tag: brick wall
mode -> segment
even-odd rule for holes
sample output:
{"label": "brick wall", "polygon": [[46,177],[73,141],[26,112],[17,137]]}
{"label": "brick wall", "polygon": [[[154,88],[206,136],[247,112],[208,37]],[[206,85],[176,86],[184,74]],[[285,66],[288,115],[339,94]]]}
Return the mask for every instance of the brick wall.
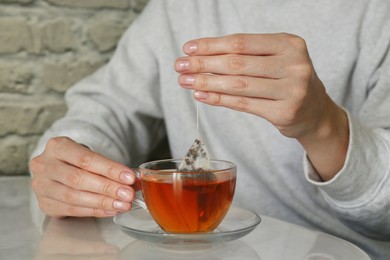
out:
{"label": "brick wall", "polygon": [[0,0],[0,175],[26,175],[28,158],[38,139],[45,129],[49,127],[56,118],[60,117],[65,113],[66,109],[63,99],[64,92],[74,83],[94,71],[108,60],[112,54],[118,40],[125,29],[142,10],[148,0]]}

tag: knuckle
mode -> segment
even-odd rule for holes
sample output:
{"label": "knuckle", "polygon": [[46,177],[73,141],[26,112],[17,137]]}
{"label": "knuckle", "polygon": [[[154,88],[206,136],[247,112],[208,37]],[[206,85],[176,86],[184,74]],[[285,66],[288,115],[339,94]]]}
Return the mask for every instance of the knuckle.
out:
{"label": "knuckle", "polygon": [[248,98],[244,97],[239,97],[236,102],[235,105],[235,109],[241,111],[248,111],[249,106],[249,102]]}
{"label": "knuckle", "polygon": [[107,169],[105,175],[110,178],[112,179],[116,179],[118,177],[119,171],[119,170],[115,165],[111,164],[109,164]]}
{"label": "knuckle", "polygon": [[286,40],[290,46],[291,46],[295,49],[299,51],[305,51],[307,50],[307,46],[305,40],[302,38],[296,35],[286,34]]}
{"label": "knuckle", "polygon": [[202,72],[206,71],[205,70],[205,63],[204,59],[200,58],[197,58],[196,61],[196,67],[197,71]]}
{"label": "knuckle", "polygon": [[244,59],[240,57],[235,55],[232,55],[228,57],[228,65],[229,69],[230,69],[234,72],[239,72],[244,71],[247,65]]}
{"label": "knuckle", "polygon": [[114,186],[109,183],[108,184],[107,182],[103,184],[101,189],[101,193],[107,195],[111,195],[113,192],[115,188],[114,187]]}
{"label": "knuckle", "polygon": [[236,93],[241,93],[246,92],[249,87],[249,82],[246,80],[242,78],[238,78],[233,81],[233,87]]}
{"label": "knuckle", "polygon": [[84,169],[88,169],[90,166],[93,160],[93,154],[89,151],[87,150],[80,155],[79,160],[79,166]]}
{"label": "knuckle", "polygon": [[215,96],[213,104],[216,105],[220,105],[222,100],[222,98],[221,94],[217,93],[215,93]]}
{"label": "knuckle", "polygon": [[47,154],[48,157],[53,157],[51,156],[58,157],[61,152],[61,150],[65,150],[67,145],[71,142],[71,139],[67,137],[59,136],[61,137],[54,137],[48,140],[48,141],[46,145],[44,153]]}
{"label": "knuckle", "polygon": [[242,34],[235,34],[230,37],[232,37],[231,44],[233,51],[236,52],[240,53],[241,52],[245,49],[247,41],[246,42],[246,37]]}
{"label": "knuckle", "polygon": [[60,141],[60,137],[56,137],[49,139],[47,142],[46,146],[48,149],[57,147],[57,146]]}
{"label": "knuckle", "polygon": [[313,75],[313,71],[312,66],[308,63],[305,62],[298,65],[294,66],[294,75],[305,82],[307,82],[311,80]]}
{"label": "knuckle", "polygon": [[49,139],[47,143],[47,147],[50,148],[56,149],[57,148],[65,143],[69,142],[70,140],[70,138],[61,136],[57,137],[54,137]]}
{"label": "knuckle", "polygon": [[200,76],[199,77],[199,84],[198,86],[200,90],[205,89],[207,89],[208,85],[208,77],[204,75]]}
{"label": "knuckle", "polygon": [[79,194],[78,192],[70,191],[69,191],[64,194],[64,200],[67,204],[76,205],[78,203],[79,199]]}
{"label": "knuckle", "polygon": [[40,162],[38,157],[36,157],[32,158],[29,162],[29,166],[30,172],[32,172],[34,174],[38,173],[38,171],[39,173],[42,167],[41,166],[41,162]]}
{"label": "knuckle", "polygon": [[72,187],[76,187],[80,186],[82,175],[83,174],[77,171],[73,171],[73,172],[67,175],[67,178],[69,182]]}
{"label": "knuckle", "polygon": [[107,200],[108,199],[106,199],[103,197],[99,199],[98,198],[97,203],[95,208],[100,209],[110,209],[111,207],[111,206]]}

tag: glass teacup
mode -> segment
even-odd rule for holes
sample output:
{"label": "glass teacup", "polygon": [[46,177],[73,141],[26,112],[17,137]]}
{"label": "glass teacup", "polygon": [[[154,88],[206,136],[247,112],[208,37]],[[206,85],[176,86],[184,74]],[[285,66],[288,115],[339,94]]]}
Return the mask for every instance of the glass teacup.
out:
{"label": "glass teacup", "polygon": [[134,202],[144,207],[146,203],[147,209],[156,222],[164,231],[172,233],[182,233],[211,232],[220,224],[228,211],[232,202],[235,190],[236,180],[236,167],[232,162],[220,160],[210,160],[211,170],[199,172],[181,171],[177,170],[182,160],[177,159],[168,159],[166,160],[154,161],[141,164],[138,169],[134,169],[140,181],[140,185],[142,194],[138,194]]}

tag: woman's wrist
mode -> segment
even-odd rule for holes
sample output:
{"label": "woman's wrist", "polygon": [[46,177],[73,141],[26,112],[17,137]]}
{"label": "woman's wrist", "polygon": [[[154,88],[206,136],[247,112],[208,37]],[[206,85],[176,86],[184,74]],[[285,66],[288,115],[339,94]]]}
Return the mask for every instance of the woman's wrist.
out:
{"label": "woman's wrist", "polygon": [[308,134],[298,139],[306,151],[309,159],[313,166],[324,181],[327,181],[331,179],[343,168],[348,150],[349,138],[349,133],[348,118],[344,110],[338,106],[329,98],[325,110],[326,112],[320,120],[316,129]]}

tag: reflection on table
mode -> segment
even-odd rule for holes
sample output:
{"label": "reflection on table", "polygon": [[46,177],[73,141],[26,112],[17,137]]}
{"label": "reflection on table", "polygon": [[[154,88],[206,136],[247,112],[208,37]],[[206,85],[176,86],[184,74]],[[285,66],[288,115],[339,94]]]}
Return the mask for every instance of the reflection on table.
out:
{"label": "reflection on table", "polygon": [[261,259],[255,250],[246,243],[240,240],[224,243],[192,245],[191,244],[185,245],[168,245],[145,242],[139,240],[132,242],[122,249],[119,254],[119,259],[154,259],[169,260],[184,259],[182,260],[191,259],[198,260],[211,259],[209,260],[218,259],[234,259],[257,260]]}
{"label": "reflection on table", "polygon": [[0,201],[2,221],[0,227],[1,236],[0,243],[0,259],[157,259],[260,259],[264,260],[271,259],[311,259],[370,259],[364,252],[352,244],[341,239],[294,225],[262,215],[262,221],[257,228],[247,235],[237,240],[226,242],[195,244],[197,243],[174,244],[153,243],[137,240],[123,233],[111,218],[104,219],[82,218],[48,219],[44,231],[33,225],[29,212],[30,180],[26,178],[1,178],[0,183]]}

